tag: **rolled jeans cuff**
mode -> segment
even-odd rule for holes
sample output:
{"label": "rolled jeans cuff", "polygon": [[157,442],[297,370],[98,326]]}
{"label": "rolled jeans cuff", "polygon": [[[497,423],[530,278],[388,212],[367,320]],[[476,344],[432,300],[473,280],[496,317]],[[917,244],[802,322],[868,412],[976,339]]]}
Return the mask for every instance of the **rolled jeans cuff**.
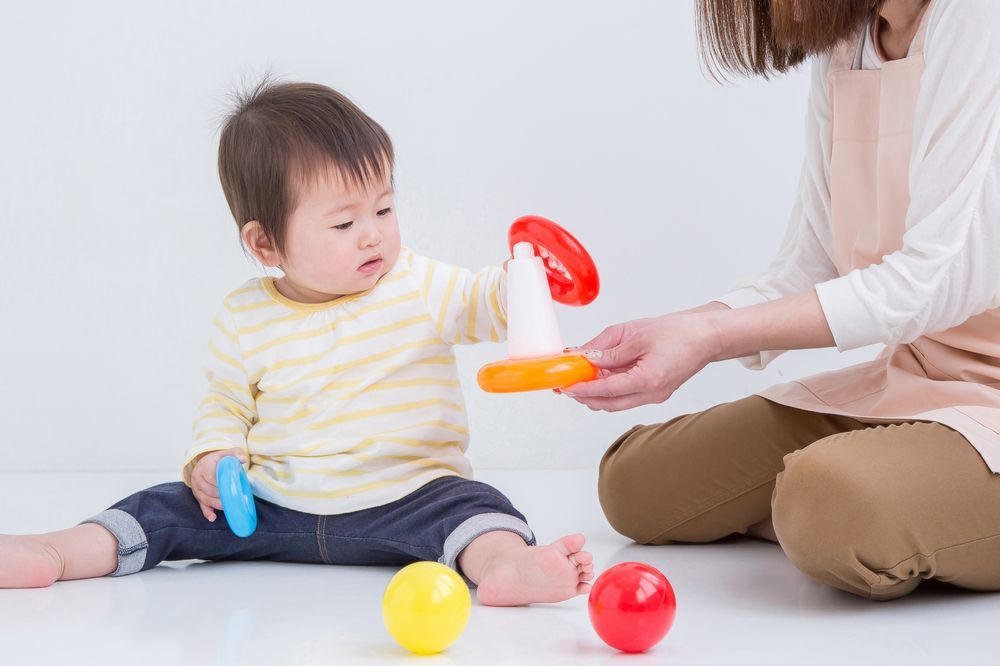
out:
{"label": "rolled jeans cuff", "polygon": [[118,566],[109,576],[122,576],[132,574],[141,571],[145,562],[148,545],[146,534],[136,519],[130,514],[119,509],[109,509],[81,522],[81,524],[91,523],[100,525],[109,531],[118,540]]}
{"label": "rolled jeans cuff", "polygon": [[497,531],[504,531],[511,532],[519,536],[530,546],[536,543],[535,537],[527,523],[516,517],[501,513],[486,513],[473,516],[460,524],[446,539],[441,557],[439,562],[457,571],[471,588],[476,586],[460,569],[457,562],[460,553],[477,538],[487,533]]}

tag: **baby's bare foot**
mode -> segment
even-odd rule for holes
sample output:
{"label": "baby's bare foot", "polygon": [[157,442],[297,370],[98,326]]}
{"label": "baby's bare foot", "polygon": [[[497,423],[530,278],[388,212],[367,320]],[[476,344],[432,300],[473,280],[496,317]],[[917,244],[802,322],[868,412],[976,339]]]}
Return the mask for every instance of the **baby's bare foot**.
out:
{"label": "baby's bare foot", "polygon": [[47,587],[59,579],[63,569],[61,558],[55,550],[38,539],[28,536],[14,536],[0,535],[0,588],[28,588]]}
{"label": "baby's bare foot", "polygon": [[589,581],[593,579],[593,562],[591,554],[582,550],[585,540],[584,534],[577,534],[564,537],[546,546],[527,546],[507,551],[487,568],[478,586],[477,595],[481,603],[492,606],[514,606],[535,603],[550,603],[562,601],[587,592],[590,588]]}

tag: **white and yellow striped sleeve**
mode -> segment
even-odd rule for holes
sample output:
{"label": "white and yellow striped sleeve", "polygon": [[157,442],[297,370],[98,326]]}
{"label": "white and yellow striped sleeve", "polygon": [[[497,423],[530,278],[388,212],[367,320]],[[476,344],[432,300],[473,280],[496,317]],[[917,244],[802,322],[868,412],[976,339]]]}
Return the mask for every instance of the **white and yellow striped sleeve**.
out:
{"label": "white and yellow striped sleeve", "polygon": [[467,344],[485,341],[499,342],[506,338],[507,323],[506,302],[506,272],[500,267],[487,267],[475,273],[463,268],[416,255],[413,259],[412,267],[426,305],[440,335],[444,341],[453,344]]}
{"label": "white and yellow striped sleeve", "polygon": [[183,481],[190,486],[190,475],[198,458],[205,453],[237,447],[247,448],[247,434],[257,418],[255,402],[255,387],[251,385],[243,360],[232,314],[226,307],[213,319],[209,337],[208,354],[205,371],[208,382],[206,395],[199,405],[193,425],[193,441],[185,456],[182,472]]}

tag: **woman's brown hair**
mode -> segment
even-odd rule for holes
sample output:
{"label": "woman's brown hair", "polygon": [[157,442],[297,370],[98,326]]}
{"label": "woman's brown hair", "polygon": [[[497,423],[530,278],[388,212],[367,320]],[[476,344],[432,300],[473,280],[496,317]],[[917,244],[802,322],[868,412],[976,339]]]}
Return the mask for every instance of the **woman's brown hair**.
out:
{"label": "woman's brown hair", "polygon": [[813,55],[828,51],[843,40],[855,34],[879,11],[884,0],[696,0],[698,33],[702,57],[714,77],[727,72],[745,76],[761,75],[765,77],[791,69]]}

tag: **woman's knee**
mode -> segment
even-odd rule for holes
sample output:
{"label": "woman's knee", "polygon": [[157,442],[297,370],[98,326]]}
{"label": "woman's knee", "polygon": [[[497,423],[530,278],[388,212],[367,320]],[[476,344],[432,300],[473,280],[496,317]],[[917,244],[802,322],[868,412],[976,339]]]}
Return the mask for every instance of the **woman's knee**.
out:
{"label": "woman's knee", "polygon": [[710,542],[742,530],[765,517],[769,508],[770,488],[780,457],[770,462],[760,455],[747,433],[756,433],[761,422],[773,419],[773,403],[753,396],[736,402],[719,405],[703,412],[681,416],[662,424],[636,427],[626,432],[611,445],[601,462],[598,489],[602,507],[610,524],[620,533],[640,543],[664,543],[669,541]]}
{"label": "woman's knee", "polygon": [[864,459],[836,449],[829,440],[850,435],[838,435],[786,456],[784,471],[779,474],[772,500],[772,522],[779,542],[788,557],[798,569],[815,580],[869,599],[890,599],[909,593],[920,580],[886,580],[877,567],[890,565],[880,560],[890,551],[899,526],[888,516],[895,512],[887,510],[894,499],[884,483],[872,482],[871,477],[858,473],[865,463]]}
{"label": "woman's knee", "polygon": [[720,532],[711,517],[702,521],[701,510],[714,499],[705,493],[718,490],[718,484],[710,481],[712,471],[699,456],[691,455],[691,448],[697,448],[697,443],[689,441],[691,433],[672,426],[677,422],[691,417],[680,417],[672,422],[650,426],[638,426],[626,432],[613,443],[602,460],[599,473],[598,492],[602,508],[608,521],[617,532],[639,543],[660,544],[671,541],[700,542],[713,541],[728,535],[732,530]]}
{"label": "woman's knee", "polygon": [[651,459],[648,426],[636,426],[623,434],[611,445],[602,458],[599,469],[598,486],[599,499],[606,518],[614,529],[621,534],[636,541],[642,541],[652,527],[654,510],[650,507],[647,489],[655,464]]}

